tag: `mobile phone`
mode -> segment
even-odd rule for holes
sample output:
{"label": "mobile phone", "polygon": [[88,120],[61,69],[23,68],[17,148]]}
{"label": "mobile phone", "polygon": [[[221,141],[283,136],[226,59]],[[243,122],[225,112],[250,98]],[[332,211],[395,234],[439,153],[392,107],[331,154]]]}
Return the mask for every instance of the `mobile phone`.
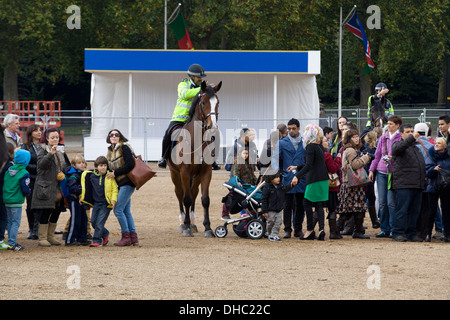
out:
{"label": "mobile phone", "polygon": [[57,145],[56,148],[57,151],[63,152],[64,150],[64,146],[62,145]]}

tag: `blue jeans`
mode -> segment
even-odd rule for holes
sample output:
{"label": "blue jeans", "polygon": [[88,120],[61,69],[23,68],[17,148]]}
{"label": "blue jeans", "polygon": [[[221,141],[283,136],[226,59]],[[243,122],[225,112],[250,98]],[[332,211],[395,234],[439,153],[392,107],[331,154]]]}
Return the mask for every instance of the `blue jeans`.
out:
{"label": "blue jeans", "polygon": [[22,211],[22,207],[6,207],[7,219],[8,241],[8,245],[13,246],[17,243],[17,236],[19,227],[20,227]]}
{"label": "blue jeans", "polygon": [[111,209],[107,207],[109,204],[95,203],[94,204],[91,215],[91,224],[94,229],[93,242],[96,243],[102,244],[103,240],[110,232],[105,228],[105,224],[109,216]]}
{"label": "blue jeans", "polygon": [[130,232],[136,232],[134,222],[131,211],[131,197],[135,190],[135,187],[127,185],[119,187],[118,198],[117,202],[114,208],[114,213],[121,227],[121,233]]}
{"label": "blue jeans", "polygon": [[417,221],[420,214],[422,199],[422,189],[408,189],[398,189],[394,190],[395,196],[395,209],[392,221],[392,239],[404,234],[409,240],[417,235]]}
{"label": "blue jeans", "polygon": [[395,209],[395,200],[393,196],[393,192],[388,189],[388,175],[377,171],[376,175],[376,179],[378,195],[379,207],[378,214],[380,221],[380,225],[381,231],[386,233],[390,233],[392,228],[392,215]]}

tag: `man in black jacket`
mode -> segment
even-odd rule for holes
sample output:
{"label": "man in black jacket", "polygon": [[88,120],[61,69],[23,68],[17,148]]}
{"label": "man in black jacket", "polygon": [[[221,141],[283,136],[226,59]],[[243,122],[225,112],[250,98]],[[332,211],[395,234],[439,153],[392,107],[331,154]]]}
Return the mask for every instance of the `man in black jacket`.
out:
{"label": "man in black jacket", "polygon": [[409,124],[404,124],[399,129],[403,140],[393,143],[392,148],[392,162],[393,168],[391,189],[394,193],[395,205],[392,227],[392,237],[393,241],[412,241],[417,242],[422,240],[417,234],[417,220],[419,216],[421,207],[422,193],[426,186],[425,165],[424,157],[416,146],[416,141],[420,135],[418,132],[413,132],[413,126]]}

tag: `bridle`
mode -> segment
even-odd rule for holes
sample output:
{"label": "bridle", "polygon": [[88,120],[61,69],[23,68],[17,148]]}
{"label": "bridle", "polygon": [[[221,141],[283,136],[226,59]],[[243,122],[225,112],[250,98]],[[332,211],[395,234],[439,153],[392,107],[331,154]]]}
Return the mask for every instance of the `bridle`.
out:
{"label": "bridle", "polygon": [[[208,130],[212,128],[211,127],[210,125],[207,125],[206,120],[213,115],[217,116],[216,117],[216,121],[218,118],[218,114],[220,113],[213,112],[211,109],[211,112],[205,115],[205,113],[203,107],[204,103],[202,99],[202,97],[206,95],[206,93],[199,93],[199,103],[200,110],[202,117],[202,119],[200,119],[202,122],[202,128],[204,128]],[[218,96],[214,95],[216,98],[217,100],[217,97]]]}

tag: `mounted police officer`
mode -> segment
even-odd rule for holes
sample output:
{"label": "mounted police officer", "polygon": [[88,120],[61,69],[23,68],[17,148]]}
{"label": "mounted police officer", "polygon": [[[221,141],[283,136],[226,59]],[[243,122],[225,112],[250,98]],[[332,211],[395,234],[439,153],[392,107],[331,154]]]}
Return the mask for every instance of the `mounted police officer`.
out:
{"label": "mounted police officer", "polygon": [[[158,167],[162,168],[166,168],[168,158],[170,154],[171,141],[170,130],[176,125],[184,125],[189,118],[189,112],[193,98],[201,91],[201,84],[206,75],[203,67],[198,64],[192,64],[187,71],[189,77],[182,80],[178,85],[178,99],[169,126],[166,131],[162,143],[162,156],[158,163]],[[212,165],[214,170],[218,170],[221,168],[215,161]]]}
{"label": "mounted police officer", "polygon": [[366,127],[372,126],[371,113],[371,108],[377,104],[381,105],[385,112],[385,119],[383,119],[384,124],[388,122],[384,120],[390,116],[394,114],[394,110],[390,100],[386,98],[386,94],[390,91],[385,83],[378,83],[375,87],[375,94],[370,96],[368,100],[368,109],[367,113],[368,121]]}

